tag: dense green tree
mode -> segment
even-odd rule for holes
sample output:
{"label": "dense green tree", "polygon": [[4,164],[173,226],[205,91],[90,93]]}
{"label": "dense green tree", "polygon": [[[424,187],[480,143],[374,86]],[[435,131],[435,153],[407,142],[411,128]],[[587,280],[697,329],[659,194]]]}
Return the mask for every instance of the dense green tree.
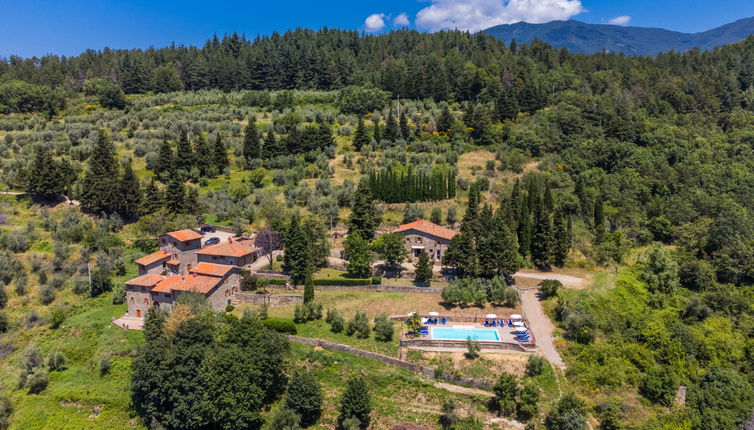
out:
{"label": "dense green tree", "polygon": [[361,116],[359,115],[356,129],[354,134],[353,143],[354,148],[359,152],[363,146],[370,144],[370,138],[368,135]]}
{"label": "dense green tree", "polygon": [[181,180],[177,177],[171,177],[164,192],[163,201],[163,205],[168,212],[171,213],[177,214],[186,212],[187,208],[185,204],[186,190],[185,186]]}
{"label": "dense green tree", "polygon": [[219,173],[223,172],[229,167],[230,163],[228,156],[227,149],[220,134],[217,134],[216,136],[214,148],[213,153],[213,157],[214,165]]}
{"label": "dense green tree", "polygon": [[454,119],[452,114],[447,104],[444,104],[442,108],[441,112],[439,116],[436,120],[436,128],[438,132],[444,132],[449,133],[453,128]]}
{"label": "dense green tree", "polygon": [[670,254],[670,252],[659,243],[654,243],[650,249],[646,257],[644,270],[642,272],[641,277],[646,283],[649,290],[667,294],[673,293],[677,288],[679,284],[679,268],[677,263]]}
{"label": "dense green tree", "polygon": [[169,141],[166,138],[162,143],[159,150],[158,157],[154,165],[153,170],[157,175],[167,172],[172,173],[176,167],[176,157],[172,149]]}
{"label": "dense green tree", "polygon": [[401,109],[399,117],[399,125],[400,133],[401,137],[405,140],[410,140],[411,136],[411,130],[409,127],[407,116],[405,112],[405,109]]}
{"label": "dense green tree", "polygon": [[390,233],[382,235],[374,241],[372,248],[379,256],[383,260],[389,265],[394,265],[402,263],[408,255],[408,252],[404,244],[404,239],[402,235],[395,233]]}
{"label": "dense green tree", "polygon": [[169,65],[165,65],[157,68],[152,72],[151,85],[152,90],[159,93],[177,91],[183,89],[183,84],[177,72],[173,66]]}
{"label": "dense green tree", "polygon": [[539,410],[540,390],[534,383],[528,381],[523,384],[519,394],[519,400],[516,406],[516,415],[519,420],[523,422],[527,422],[537,416]]}
{"label": "dense green tree", "polygon": [[382,137],[390,142],[394,142],[398,140],[400,136],[400,131],[398,123],[391,107],[387,119],[385,128],[384,133]]}
{"label": "dense green tree", "polygon": [[132,168],[130,160],[124,164],[123,172],[118,185],[119,187],[118,193],[120,197],[119,204],[117,210],[119,214],[125,217],[132,217],[140,213],[142,206],[143,197],[141,184],[138,178]]}
{"label": "dense green tree", "polygon": [[299,215],[293,215],[283,238],[285,249],[283,262],[286,269],[296,283],[304,280],[308,274],[312,273],[311,260],[308,251],[308,246],[305,235],[301,226]]}
{"label": "dense green tree", "polygon": [[707,429],[737,428],[751,416],[751,412],[754,405],[754,390],[751,384],[740,373],[728,368],[713,367],[703,376],[698,386],[690,387],[688,395],[688,406],[694,410],[693,416],[694,428]]}
{"label": "dense green tree", "polygon": [[323,405],[323,394],[319,383],[312,374],[312,373],[306,370],[300,370],[295,372],[289,381],[286,392],[285,401],[285,407],[297,413],[301,418],[301,423],[305,428],[317,422],[321,414]]}
{"label": "dense green tree", "polygon": [[374,318],[374,323],[375,339],[379,341],[388,342],[393,339],[394,331],[394,325],[393,321],[389,319],[387,315],[383,313]]}
{"label": "dense green tree", "polygon": [[64,193],[68,184],[61,163],[53,159],[52,154],[50,150],[41,146],[36,146],[31,166],[28,173],[28,177],[26,189],[29,193],[35,194],[45,199],[49,199],[57,197]]}
{"label": "dense green tree", "polygon": [[194,151],[190,142],[189,141],[187,132],[183,131],[179,134],[179,138],[177,143],[175,161],[175,168],[178,170],[182,170],[188,173],[198,164]]}
{"label": "dense green tree", "polygon": [[258,158],[262,158],[262,146],[260,145],[259,132],[257,129],[257,118],[253,115],[249,117],[249,122],[246,126],[243,138],[243,155],[246,160],[246,165],[251,166],[251,161]]}
{"label": "dense green tree", "polygon": [[553,264],[559,267],[563,267],[570,251],[572,243],[570,217],[567,221],[562,209],[555,212],[553,230]]}
{"label": "dense green tree", "polygon": [[315,293],[314,292],[314,286],[312,276],[310,273],[307,273],[305,281],[304,298],[304,304],[309,303],[313,301]]}
{"label": "dense green tree", "polygon": [[156,184],[156,182],[153,177],[145,188],[143,197],[142,201],[142,205],[141,209],[139,213],[144,214],[149,214],[153,213],[157,211],[162,207],[162,203],[163,199],[159,189]]}
{"label": "dense green tree", "polygon": [[357,276],[365,276],[370,274],[372,269],[372,252],[370,246],[369,241],[363,238],[359,232],[348,233],[344,245],[347,262],[347,272],[352,275]]}
{"label": "dense green tree", "polygon": [[346,387],[341,400],[340,414],[338,420],[339,425],[342,427],[344,422],[349,419],[356,418],[359,422],[360,428],[364,429],[368,428],[370,423],[371,403],[371,397],[366,383],[362,377],[357,376],[353,376],[346,382]]}
{"label": "dense green tree", "polygon": [[433,272],[433,262],[430,260],[429,255],[426,251],[422,249],[419,255],[415,270],[415,277],[414,281],[418,283],[428,283],[432,280]]}
{"label": "dense green tree", "polygon": [[348,221],[349,233],[357,233],[370,241],[374,236],[375,231],[380,222],[376,206],[368,187],[362,183],[359,186],[353,198],[353,202],[351,206],[352,211]]}
{"label": "dense green tree", "polygon": [[585,403],[571,392],[562,396],[553,409],[547,415],[545,421],[545,427],[550,430],[584,430],[588,428],[586,419],[587,411]]}
{"label": "dense green tree", "polygon": [[118,183],[120,176],[115,158],[115,150],[105,130],[101,130],[99,134],[98,139],[88,163],[88,167],[81,184],[81,193],[80,200],[83,207],[93,212],[98,213],[104,212],[110,214],[117,212],[121,197]]}
{"label": "dense green tree", "polygon": [[379,119],[375,119],[374,121],[373,130],[373,139],[376,143],[380,143],[383,137],[380,124]]}
{"label": "dense green tree", "polygon": [[507,226],[507,220],[503,210],[499,209],[491,220],[492,224],[491,228],[486,230],[487,234],[482,236],[480,240],[478,249],[481,274],[486,277],[492,277],[496,275],[506,277],[513,275],[519,268],[519,258],[514,237]]}
{"label": "dense green tree", "polygon": [[510,416],[515,412],[517,395],[519,390],[516,376],[505,372],[500,375],[493,388],[493,392],[495,393],[495,401],[498,411],[505,416]]}

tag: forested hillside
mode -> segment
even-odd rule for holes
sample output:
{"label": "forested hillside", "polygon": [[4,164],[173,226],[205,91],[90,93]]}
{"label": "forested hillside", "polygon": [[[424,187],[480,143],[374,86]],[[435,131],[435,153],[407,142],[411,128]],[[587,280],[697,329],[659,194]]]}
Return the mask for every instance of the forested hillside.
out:
{"label": "forested hillside", "polygon": [[[591,415],[603,424],[622,422],[637,428],[734,428],[750,416],[754,403],[754,177],[754,37],[713,51],[659,54],[656,59],[605,54],[577,55],[539,43],[507,46],[485,34],[393,32],[378,37],[327,29],[319,31],[300,30],[249,40],[237,35],[210,39],[202,48],[177,46],[157,49],[88,51],[76,57],[10,58],[0,62],[0,181],[3,190],[28,193],[32,198],[4,196],[0,258],[3,287],[0,297],[0,330],[10,332],[1,344],[16,345],[6,375],[15,375],[31,332],[43,339],[49,331],[27,311],[50,318],[58,307],[72,305],[80,314],[87,295],[100,296],[133,270],[132,257],[155,249],[154,235],[208,221],[248,232],[271,228],[298,254],[283,262],[293,276],[303,278],[328,255],[327,228],[350,228],[348,254],[366,256],[368,273],[373,234],[423,216],[450,227],[462,223],[444,263],[469,279],[490,278],[521,266],[546,270],[556,267],[595,269],[606,282],[589,292],[565,291],[545,303],[562,331],[569,387],[588,401],[573,414]],[[2,384],[17,405],[43,401],[20,392],[14,381]],[[62,210],[52,203],[62,194],[80,203],[83,211]],[[87,291],[84,278],[91,264],[102,291]],[[677,386],[689,387],[686,407],[672,407]],[[533,427],[573,428],[543,416]],[[83,371],[93,366],[79,352],[71,366]],[[104,339],[96,349],[126,354]],[[212,341],[206,344],[231,350],[232,344]],[[236,323],[224,321],[219,332]],[[264,419],[252,410],[255,424]]]}

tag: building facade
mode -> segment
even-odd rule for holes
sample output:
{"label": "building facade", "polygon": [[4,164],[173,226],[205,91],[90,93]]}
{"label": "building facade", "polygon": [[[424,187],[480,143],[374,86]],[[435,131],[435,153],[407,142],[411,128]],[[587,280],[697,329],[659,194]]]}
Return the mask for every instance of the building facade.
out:
{"label": "building facade", "polygon": [[400,226],[392,232],[397,233],[404,237],[404,244],[412,260],[417,260],[422,250],[426,252],[432,260],[440,262],[447,251],[450,241],[457,233],[457,232],[422,219]]}

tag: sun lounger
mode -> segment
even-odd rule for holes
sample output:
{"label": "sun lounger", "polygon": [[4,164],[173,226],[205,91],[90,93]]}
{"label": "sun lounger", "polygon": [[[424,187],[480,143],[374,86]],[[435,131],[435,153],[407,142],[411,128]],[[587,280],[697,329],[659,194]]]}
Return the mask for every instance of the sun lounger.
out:
{"label": "sun lounger", "polygon": [[443,316],[441,319],[441,324],[444,325],[446,324],[446,320]]}
{"label": "sun lounger", "polygon": [[511,327],[513,326],[513,322],[512,319],[509,319],[508,322],[508,326]]}
{"label": "sun lounger", "polygon": [[486,327],[489,327],[490,325],[489,320],[484,320],[484,324],[482,324]]}

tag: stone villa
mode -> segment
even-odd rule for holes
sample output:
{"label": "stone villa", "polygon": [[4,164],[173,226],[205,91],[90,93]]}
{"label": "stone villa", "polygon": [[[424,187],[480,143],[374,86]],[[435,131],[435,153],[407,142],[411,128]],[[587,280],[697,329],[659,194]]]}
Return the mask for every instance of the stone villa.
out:
{"label": "stone villa", "polygon": [[417,221],[400,226],[392,232],[400,234],[405,237],[405,246],[408,251],[411,258],[415,260],[419,257],[421,251],[424,250],[428,253],[430,258],[440,262],[447,249],[448,245],[457,232],[433,223],[419,218]]}
{"label": "stone villa", "polygon": [[185,292],[196,292],[205,295],[213,309],[220,311],[231,303],[232,296],[240,290],[240,271],[255,262],[258,256],[252,240],[245,238],[234,239],[229,237],[226,241],[209,246],[201,247],[204,236],[192,230],[182,230],[159,235],[159,250],[135,261],[138,267],[139,276],[126,282],[126,299],[128,311],[119,321],[118,325],[125,328],[141,328],[147,311],[151,306],[170,310],[179,295]]}

